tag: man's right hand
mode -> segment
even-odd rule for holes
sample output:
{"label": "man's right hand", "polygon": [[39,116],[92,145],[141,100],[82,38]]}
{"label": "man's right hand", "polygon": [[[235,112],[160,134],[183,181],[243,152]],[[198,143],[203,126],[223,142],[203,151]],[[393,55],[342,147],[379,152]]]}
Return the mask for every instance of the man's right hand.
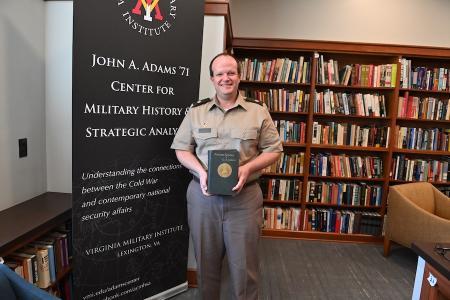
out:
{"label": "man's right hand", "polygon": [[182,165],[191,170],[195,173],[199,174],[200,185],[202,192],[205,196],[209,196],[213,195],[207,192],[207,173],[197,158],[192,152],[185,150],[177,150],[179,149],[175,150],[175,151],[177,158]]}
{"label": "man's right hand", "polygon": [[208,193],[207,190],[207,175],[206,171],[204,171],[199,174],[200,178],[200,185],[202,193],[206,196],[210,196],[213,194]]}

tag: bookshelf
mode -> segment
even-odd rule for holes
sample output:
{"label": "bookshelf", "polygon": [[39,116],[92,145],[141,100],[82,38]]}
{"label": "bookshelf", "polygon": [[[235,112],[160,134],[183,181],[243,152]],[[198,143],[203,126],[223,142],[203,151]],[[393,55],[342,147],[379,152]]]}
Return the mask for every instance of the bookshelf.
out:
{"label": "bookshelf", "polygon": [[[449,190],[450,184],[447,175],[450,158],[449,145],[450,123],[448,109],[450,98],[449,80],[450,66],[450,48],[317,41],[245,38],[234,38],[232,44],[233,53],[241,63],[242,73],[240,88],[242,94],[265,102],[282,137],[285,156],[302,153],[303,163],[301,172],[289,171],[290,162],[283,168],[267,169],[262,178],[262,188],[265,195],[265,226],[263,236],[286,238],[303,238],[366,242],[380,242],[384,217],[387,211],[387,195],[390,185],[414,181],[430,181],[440,189]],[[292,199],[292,191],[297,191],[296,199]],[[277,217],[282,219],[281,224],[277,224]],[[420,170],[428,174],[420,175]]]}
{"label": "bookshelf", "polygon": [[[60,226],[71,220],[71,213],[72,201],[71,194],[48,192],[26,201],[0,212],[0,257],[4,257],[7,262],[7,257],[16,251],[20,250],[53,231]],[[64,264],[64,267],[59,268],[55,274],[55,278],[45,290],[52,291],[59,289],[58,285],[65,285],[64,289],[68,289],[68,283],[67,278],[71,272],[71,268],[70,264]]]}

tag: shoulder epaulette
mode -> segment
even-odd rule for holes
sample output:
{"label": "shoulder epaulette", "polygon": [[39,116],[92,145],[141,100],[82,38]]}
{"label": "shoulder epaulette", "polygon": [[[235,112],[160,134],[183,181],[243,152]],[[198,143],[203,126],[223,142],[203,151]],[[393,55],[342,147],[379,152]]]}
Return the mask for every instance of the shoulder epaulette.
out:
{"label": "shoulder epaulette", "polygon": [[199,100],[195,102],[190,106],[192,107],[196,107],[207,103],[211,101],[213,99],[209,98],[204,98],[206,99]]}
{"label": "shoulder epaulette", "polygon": [[250,102],[261,105],[262,106],[263,106],[263,102],[255,99],[246,97],[245,100],[245,101]]}

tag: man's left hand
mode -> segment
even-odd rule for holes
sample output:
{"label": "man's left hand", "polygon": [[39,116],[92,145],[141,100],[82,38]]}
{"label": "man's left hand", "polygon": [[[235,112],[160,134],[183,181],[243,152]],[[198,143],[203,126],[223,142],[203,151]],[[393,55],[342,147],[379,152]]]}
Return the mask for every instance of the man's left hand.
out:
{"label": "man's left hand", "polygon": [[248,165],[243,165],[239,167],[238,172],[238,182],[236,186],[234,187],[233,187],[232,191],[234,191],[238,193],[241,191],[245,184],[247,180],[251,173]]}

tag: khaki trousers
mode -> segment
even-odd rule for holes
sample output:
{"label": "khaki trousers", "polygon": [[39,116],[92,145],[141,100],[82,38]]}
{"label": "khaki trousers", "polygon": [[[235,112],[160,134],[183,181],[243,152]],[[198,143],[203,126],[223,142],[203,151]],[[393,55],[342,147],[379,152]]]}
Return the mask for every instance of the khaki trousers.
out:
{"label": "khaki trousers", "polygon": [[245,186],[237,196],[204,196],[201,191],[199,183],[193,180],[189,184],[187,192],[188,221],[193,242],[195,255],[197,263],[197,275],[200,293],[203,300],[220,300],[221,271],[223,259],[226,253],[230,275],[230,287],[231,299],[248,300],[258,299],[258,276],[259,270],[257,250],[262,222],[262,207],[263,201],[261,189],[256,182]]}

